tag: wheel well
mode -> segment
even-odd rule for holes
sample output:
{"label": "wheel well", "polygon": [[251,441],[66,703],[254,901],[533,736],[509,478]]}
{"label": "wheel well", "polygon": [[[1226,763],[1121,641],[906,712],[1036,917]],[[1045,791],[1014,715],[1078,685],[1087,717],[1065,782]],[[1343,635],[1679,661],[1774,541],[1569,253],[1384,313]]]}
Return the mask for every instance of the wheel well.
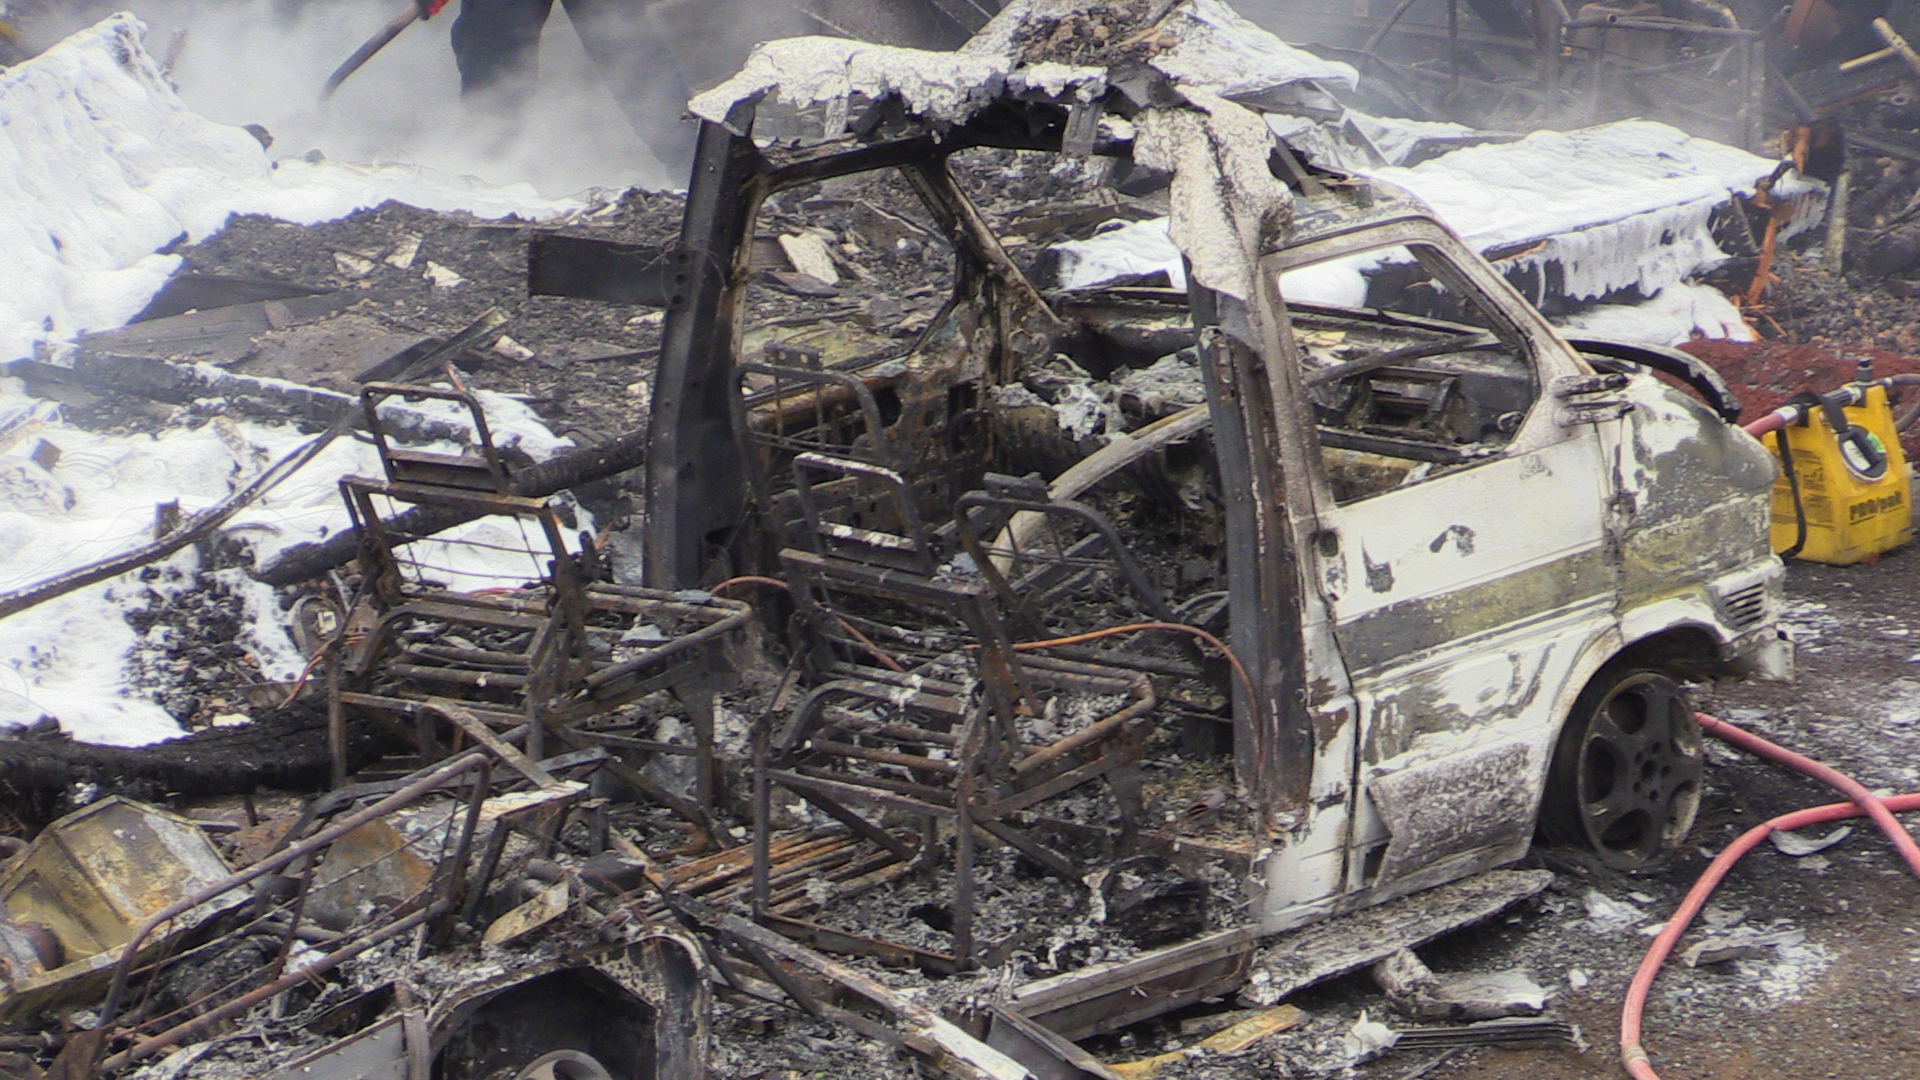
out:
{"label": "wheel well", "polygon": [[1656,671],[1678,678],[1696,680],[1710,678],[1720,672],[1723,662],[1717,641],[1710,632],[1698,626],[1678,626],[1666,629],[1640,639],[1622,648],[1597,671],[1593,678],[1598,679],[1603,672],[1625,668]]}
{"label": "wheel well", "polygon": [[[1666,628],[1623,646],[1592,670],[1577,692],[1567,701],[1565,709],[1553,720],[1553,740],[1549,745],[1557,749],[1567,725],[1596,686],[1618,677],[1623,671],[1652,670],[1681,680],[1699,680],[1713,677],[1724,668],[1717,640],[1707,629],[1696,625],[1679,625]],[[1542,772],[1542,796],[1551,781],[1549,774],[1552,757],[1550,752],[1548,771]]]}

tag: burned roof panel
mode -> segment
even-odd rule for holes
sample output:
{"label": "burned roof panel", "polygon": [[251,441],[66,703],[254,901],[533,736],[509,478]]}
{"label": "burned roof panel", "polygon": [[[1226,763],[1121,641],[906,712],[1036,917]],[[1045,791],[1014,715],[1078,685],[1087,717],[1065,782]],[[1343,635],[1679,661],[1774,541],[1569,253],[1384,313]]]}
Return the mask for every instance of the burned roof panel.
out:
{"label": "burned roof panel", "polygon": [[874,45],[838,38],[802,37],[764,43],[756,48],[738,75],[690,101],[693,114],[722,124],[736,105],[772,97],[792,107],[826,104],[858,95],[873,99],[897,94],[912,115],[940,124],[961,124],[1002,94],[1041,91],[1051,98],[1091,100],[1106,92],[1110,67],[1145,62],[1180,86],[1204,89],[1229,100],[1254,99],[1285,87],[1324,81],[1354,85],[1355,69],[1296,49],[1244,19],[1219,0],[1190,0],[1086,4],[1047,0],[1015,0],[960,51],[940,52]]}

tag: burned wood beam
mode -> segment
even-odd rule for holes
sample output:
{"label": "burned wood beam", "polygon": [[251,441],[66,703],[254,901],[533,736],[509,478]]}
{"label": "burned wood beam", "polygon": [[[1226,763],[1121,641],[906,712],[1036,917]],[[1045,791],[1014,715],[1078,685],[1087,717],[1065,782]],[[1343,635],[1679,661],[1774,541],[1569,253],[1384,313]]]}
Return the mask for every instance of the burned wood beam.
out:
{"label": "burned wood beam", "polygon": [[[25,738],[0,741],[0,786],[15,814],[32,821],[49,821],[61,812],[63,799],[79,785],[94,785],[101,796],[116,794],[143,799],[159,799],[174,795],[197,797],[250,793],[259,788],[300,791],[323,790],[330,780],[325,711],[301,705],[238,727],[209,729],[181,738],[140,747],[96,745],[60,739]],[[348,730],[349,762],[356,767],[379,756],[389,745],[372,725],[356,725]]]}
{"label": "burned wood beam", "polygon": [[231,306],[310,297],[323,294],[325,290],[271,278],[207,273],[189,271],[172,277],[140,312],[128,321],[130,325],[200,311],[209,311]]}

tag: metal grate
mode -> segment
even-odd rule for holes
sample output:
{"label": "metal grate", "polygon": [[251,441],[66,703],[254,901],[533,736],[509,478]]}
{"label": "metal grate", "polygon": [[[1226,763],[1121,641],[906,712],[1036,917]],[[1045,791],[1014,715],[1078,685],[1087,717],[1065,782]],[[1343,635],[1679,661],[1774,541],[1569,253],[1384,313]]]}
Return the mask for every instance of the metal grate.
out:
{"label": "metal grate", "polygon": [[1721,597],[1719,605],[1725,621],[1735,629],[1746,629],[1760,623],[1765,617],[1767,609],[1766,583],[1758,583],[1732,591]]}

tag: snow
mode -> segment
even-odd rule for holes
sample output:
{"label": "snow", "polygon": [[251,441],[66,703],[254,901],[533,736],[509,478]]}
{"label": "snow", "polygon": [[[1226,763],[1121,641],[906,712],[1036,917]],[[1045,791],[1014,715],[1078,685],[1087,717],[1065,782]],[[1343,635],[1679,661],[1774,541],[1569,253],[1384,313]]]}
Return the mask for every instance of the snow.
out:
{"label": "snow", "polygon": [[[294,428],[220,417],[196,427],[171,427],[156,436],[97,435],[62,423],[57,406],[26,396],[18,380],[0,378],[0,549],[10,554],[0,571],[0,591],[9,591],[138,546],[150,539],[156,504],[177,500],[188,517],[215,503],[308,439]],[[128,683],[128,659],[138,650],[159,650],[165,643],[164,628],[142,638],[126,618],[190,583],[199,558],[192,548],[159,565],[160,577],[147,582],[137,573],[80,590],[0,621],[0,725],[21,725],[52,715],[75,739],[136,746],[182,734],[175,719]],[[250,543],[259,562],[298,543],[314,541],[351,526],[336,483],[344,475],[380,476],[378,454],[359,440],[342,438],[223,528]],[[464,540],[522,549],[526,541],[512,520],[481,519],[414,548],[417,559],[459,571],[445,578],[456,588],[516,586],[541,574],[541,564],[524,554],[458,546]],[[277,594],[236,569],[218,572],[243,604],[246,624],[240,640],[259,662],[264,680],[283,681],[297,677],[305,662],[288,637]],[[572,445],[552,435],[523,404],[484,392],[480,395],[496,440],[543,459]],[[43,438],[62,452],[49,471],[28,456]],[[427,402],[418,407],[440,419],[466,423],[449,402]]]}
{"label": "snow", "polygon": [[144,27],[124,13],[76,34],[35,58],[0,73],[0,266],[6,267],[0,295],[0,361],[30,356],[36,342],[120,325],[144,306],[181,260],[155,253],[182,235],[195,242],[217,231],[231,213],[261,213],[302,224],[329,220],[393,198],[436,211],[468,210],[482,217],[549,216],[584,208],[579,200],[546,198],[525,183],[498,188],[407,166],[357,166],[292,159],[274,162],[251,133],[215,123],[187,108],[143,46]]}

